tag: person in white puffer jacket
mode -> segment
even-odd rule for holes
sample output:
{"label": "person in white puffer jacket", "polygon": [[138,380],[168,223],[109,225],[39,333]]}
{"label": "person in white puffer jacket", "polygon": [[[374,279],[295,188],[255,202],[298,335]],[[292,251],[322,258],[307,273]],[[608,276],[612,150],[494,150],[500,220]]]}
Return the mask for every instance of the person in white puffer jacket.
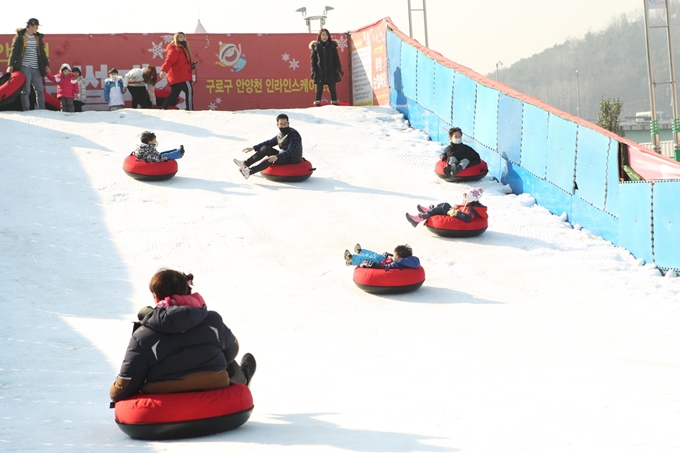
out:
{"label": "person in white puffer jacket", "polygon": [[155,87],[158,77],[155,67],[148,66],[144,69],[138,68],[134,68],[127,72],[123,79],[124,91],[129,90],[132,100],[132,109],[139,107],[143,108],[156,107]]}

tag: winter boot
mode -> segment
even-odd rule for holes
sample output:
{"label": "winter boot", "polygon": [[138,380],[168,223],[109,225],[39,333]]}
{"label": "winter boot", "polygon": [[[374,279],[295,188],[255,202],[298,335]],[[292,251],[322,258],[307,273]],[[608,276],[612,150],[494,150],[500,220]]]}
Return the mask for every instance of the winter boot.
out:
{"label": "winter boot", "polygon": [[433,205],[431,205],[428,207],[423,206],[421,205],[417,205],[417,208],[418,212],[422,213],[426,213],[431,209],[433,208]]}
{"label": "winter boot", "polygon": [[245,385],[249,387],[256,370],[256,361],[253,355],[247,352],[242,358],[240,366],[243,373],[246,379],[246,383]]}
{"label": "winter boot", "polygon": [[348,251],[350,250],[345,250],[344,254],[344,258],[347,266],[351,266],[352,264],[352,254]]}
{"label": "winter boot", "polygon": [[362,249],[359,243],[357,243],[354,248],[354,252],[357,254],[360,254],[362,250]]}
{"label": "winter boot", "polygon": [[234,157],[233,162],[240,168],[245,168],[247,167],[245,163],[245,161],[239,160],[235,158]]}
{"label": "winter boot", "polygon": [[183,157],[185,153],[185,149],[184,149],[183,145],[180,145],[180,146],[179,150],[182,156]]}
{"label": "winter boot", "polygon": [[316,107],[320,107],[321,105],[321,101],[314,101],[314,106]]}
{"label": "winter boot", "polygon": [[406,218],[409,222],[414,228],[423,220],[420,216],[416,215],[411,215],[407,213],[406,214]]}
{"label": "winter boot", "polygon": [[339,104],[340,103],[336,100],[331,102],[332,104],[333,105],[338,106]]}
{"label": "winter boot", "polygon": [[241,167],[241,169],[240,169],[243,176],[246,180],[250,177],[251,173],[249,168],[245,167]]}

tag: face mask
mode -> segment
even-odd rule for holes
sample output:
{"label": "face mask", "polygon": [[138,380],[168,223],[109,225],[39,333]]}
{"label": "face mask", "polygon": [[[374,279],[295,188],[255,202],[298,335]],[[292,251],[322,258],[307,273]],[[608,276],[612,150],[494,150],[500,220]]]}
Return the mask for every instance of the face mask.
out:
{"label": "face mask", "polygon": [[454,138],[453,140],[452,138],[452,143],[455,144],[462,144],[463,142],[462,138]]}
{"label": "face mask", "polygon": [[279,128],[280,131],[283,136],[287,135],[290,131],[291,128],[289,127],[285,127],[283,128]]}

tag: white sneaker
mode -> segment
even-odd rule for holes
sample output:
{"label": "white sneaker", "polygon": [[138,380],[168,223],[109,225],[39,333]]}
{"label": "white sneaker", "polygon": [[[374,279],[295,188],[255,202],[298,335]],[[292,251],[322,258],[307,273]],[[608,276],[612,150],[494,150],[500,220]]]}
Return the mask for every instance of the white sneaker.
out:
{"label": "white sneaker", "polygon": [[245,179],[247,180],[251,174],[250,169],[246,167],[241,167],[241,172]]}
{"label": "white sneaker", "polygon": [[234,157],[233,161],[238,167],[242,168],[246,168],[245,161],[239,160],[235,158]]}

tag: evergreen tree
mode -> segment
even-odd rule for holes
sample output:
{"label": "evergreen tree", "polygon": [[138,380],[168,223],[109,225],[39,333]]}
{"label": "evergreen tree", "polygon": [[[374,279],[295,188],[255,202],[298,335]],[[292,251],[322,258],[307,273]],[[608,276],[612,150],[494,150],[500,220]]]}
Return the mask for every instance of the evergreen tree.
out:
{"label": "evergreen tree", "polygon": [[609,131],[616,133],[622,137],[624,136],[624,132],[620,124],[619,119],[622,108],[622,103],[619,98],[615,98],[609,99],[603,96],[600,102],[600,110],[597,117],[597,125]]}

